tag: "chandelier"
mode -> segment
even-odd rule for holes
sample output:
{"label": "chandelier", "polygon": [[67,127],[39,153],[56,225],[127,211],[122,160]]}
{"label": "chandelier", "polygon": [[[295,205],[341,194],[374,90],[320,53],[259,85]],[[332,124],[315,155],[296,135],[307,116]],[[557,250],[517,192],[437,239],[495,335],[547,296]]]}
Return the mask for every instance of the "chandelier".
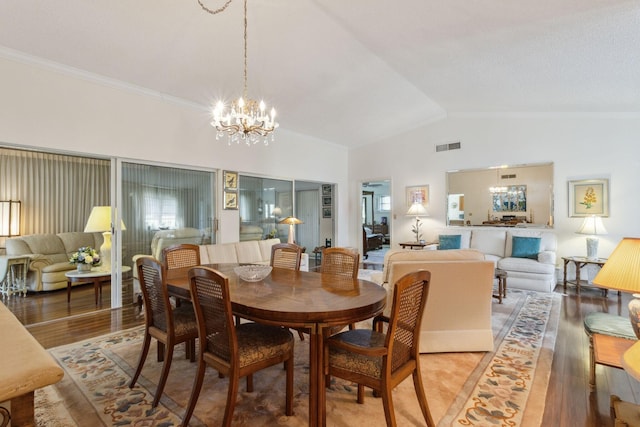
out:
{"label": "chandelier", "polygon": [[[228,146],[233,142],[239,144],[241,140],[250,145],[262,141],[265,145],[274,140],[273,132],[279,125],[275,120],[276,111],[273,107],[268,114],[264,101],[256,101],[248,97],[247,80],[247,0],[244,0],[244,84],[242,96],[227,108],[222,101],[218,101],[212,112],[213,118],[211,125],[216,128],[216,141],[227,136]],[[201,8],[211,14],[216,14],[225,10],[232,0],[228,0],[221,8],[213,10],[206,7],[201,0],[197,0]]]}

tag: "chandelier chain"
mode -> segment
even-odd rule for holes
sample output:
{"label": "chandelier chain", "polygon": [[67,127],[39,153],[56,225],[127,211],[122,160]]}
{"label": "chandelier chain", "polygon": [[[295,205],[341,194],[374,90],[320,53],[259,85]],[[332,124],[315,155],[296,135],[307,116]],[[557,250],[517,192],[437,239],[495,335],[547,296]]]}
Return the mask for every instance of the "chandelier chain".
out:
{"label": "chandelier chain", "polygon": [[209,13],[213,15],[223,12],[229,5],[233,0],[228,0],[223,6],[219,8],[214,10],[210,9],[203,4],[201,0],[197,0],[202,9]]}
{"label": "chandelier chain", "polygon": [[248,99],[247,78],[248,78],[247,74],[247,0],[244,0],[244,82],[243,95],[245,99]]}

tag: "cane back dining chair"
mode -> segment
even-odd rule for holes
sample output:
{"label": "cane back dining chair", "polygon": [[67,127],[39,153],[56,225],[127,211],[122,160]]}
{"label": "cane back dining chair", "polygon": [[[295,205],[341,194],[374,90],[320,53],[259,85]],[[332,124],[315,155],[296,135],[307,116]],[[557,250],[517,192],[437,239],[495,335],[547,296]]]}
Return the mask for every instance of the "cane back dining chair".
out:
{"label": "cane back dining chair", "polygon": [[177,244],[162,249],[162,257],[164,265],[168,270],[179,268],[191,267],[200,265],[200,249],[198,245],[190,244]]}
{"label": "cane back dining chair", "polygon": [[145,334],[142,348],[137,368],[128,387],[133,388],[141,372],[148,353],[152,336],[158,341],[158,361],[164,362],[152,406],[157,406],[167,380],[172,360],[175,345],[184,342],[187,354],[193,363],[195,359],[195,340],[198,336],[195,314],[192,304],[184,304],[180,307],[172,308],[166,286],[163,279],[163,267],[155,258],[145,257],[137,260],[136,264],[144,301],[145,313]]}
{"label": "cane back dining chair", "polygon": [[[393,303],[390,317],[378,316],[374,319],[374,328],[370,330],[362,329],[345,331],[329,338],[326,343],[329,349],[328,371],[330,375],[356,382],[358,386],[357,403],[364,403],[364,385],[383,395],[382,400],[387,426],[395,427],[396,423],[391,391],[411,373],[416,394],[427,426],[431,427],[435,426],[430,413],[423,387],[419,359],[419,349],[420,325],[429,290],[430,273],[426,271],[416,271],[401,277],[394,286]],[[383,334],[380,322],[388,322],[387,332]]]}
{"label": "cane back dining chair", "polygon": [[359,260],[360,255],[354,250],[342,247],[331,247],[323,250],[321,269],[320,269],[321,273],[344,276],[354,278],[354,279],[358,277]]}
{"label": "cane back dining chair", "polygon": [[302,248],[298,245],[286,243],[281,243],[277,244],[274,244],[271,249],[271,254],[270,265],[275,268],[282,268],[294,270],[299,270],[301,261],[302,252]]}
{"label": "cane back dining chair", "polygon": [[214,269],[203,267],[196,267],[189,270],[190,289],[197,320],[199,337],[200,341],[197,373],[183,421],[183,426],[187,426],[192,415],[202,387],[206,366],[210,365],[220,373],[229,378],[227,401],[223,421],[217,425],[230,426],[237,398],[239,378],[247,376],[247,392],[253,392],[252,373],[284,361],[286,372],[286,397],[285,412],[287,416],[293,415],[293,354],[294,338],[287,328],[256,323],[243,323],[234,327],[229,290],[229,282],[227,277]]}

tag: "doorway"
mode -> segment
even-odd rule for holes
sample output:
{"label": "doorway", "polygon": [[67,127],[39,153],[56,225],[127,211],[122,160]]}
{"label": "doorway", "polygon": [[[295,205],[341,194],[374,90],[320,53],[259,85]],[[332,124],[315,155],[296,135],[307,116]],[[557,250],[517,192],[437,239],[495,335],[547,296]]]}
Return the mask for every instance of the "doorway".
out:
{"label": "doorway", "polygon": [[364,268],[373,269],[382,269],[385,254],[390,247],[391,239],[390,219],[392,202],[390,188],[390,180],[373,181],[363,182],[361,188],[361,214],[362,236],[362,260]]}

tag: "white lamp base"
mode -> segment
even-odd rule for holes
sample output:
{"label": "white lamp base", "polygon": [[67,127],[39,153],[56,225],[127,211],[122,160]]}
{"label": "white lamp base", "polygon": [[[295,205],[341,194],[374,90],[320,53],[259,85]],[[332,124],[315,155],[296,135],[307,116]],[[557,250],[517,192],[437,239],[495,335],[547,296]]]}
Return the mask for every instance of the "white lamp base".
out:
{"label": "white lamp base", "polygon": [[291,224],[289,226],[288,243],[290,244],[294,244],[295,237],[294,236],[294,226],[295,225]]}
{"label": "white lamp base", "polygon": [[103,237],[103,243],[100,248],[101,265],[100,268],[103,271],[111,271],[111,232],[107,231],[102,233]]}
{"label": "white lamp base", "polygon": [[590,259],[597,259],[599,255],[597,255],[599,239],[596,237],[588,237],[586,238],[587,246],[587,258]]}

